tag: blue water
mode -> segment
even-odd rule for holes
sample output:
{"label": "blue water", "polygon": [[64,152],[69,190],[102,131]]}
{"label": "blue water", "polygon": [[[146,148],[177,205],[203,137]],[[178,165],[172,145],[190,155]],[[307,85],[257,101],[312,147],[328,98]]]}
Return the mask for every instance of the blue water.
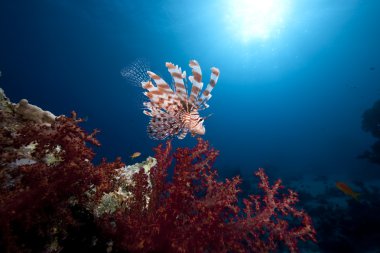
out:
{"label": "blue water", "polygon": [[[106,157],[111,160],[120,155],[129,164],[128,156],[137,151],[142,153],[140,160],[153,153],[152,148],[161,142],[149,139],[146,130],[149,118],[142,113],[143,90],[122,77],[119,71],[139,59],[145,59],[152,71],[161,74],[166,80],[170,79],[165,67],[166,60],[177,64],[189,73],[188,61],[195,58],[201,66],[207,84],[211,66],[219,67],[221,74],[208,108],[202,115],[214,114],[205,122],[207,140],[222,153],[215,164],[222,175],[230,175],[237,171],[246,176],[262,166],[275,178],[291,179],[318,176],[349,182],[356,180],[367,182],[380,179],[379,167],[356,157],[370,147],[375,139],[361,129],[362,113],[371,107],[380,97],[380,32],[379,25],[380,0],[289,0],[281,25],[273,28],[265,38],[243,38],[244,30],[251,29],[238,22],[245,15],[237,16],[231,21],[228,17],[234,14],[230,4],[235,1],[146,1],[104,0],[100,1],[50,0],[35,1],[3,0],[0,4],[0,85],[14,103],[25,97],[31,103],[57,114],[69,115],[72,110],[89,120],[82,126],[90,131],[95,128],[102,130],[98,137],[102,144],[96,151],[99,157]],[[175,146],[195,145],[195,139],[188,135],[184,140],[175,140]]]}

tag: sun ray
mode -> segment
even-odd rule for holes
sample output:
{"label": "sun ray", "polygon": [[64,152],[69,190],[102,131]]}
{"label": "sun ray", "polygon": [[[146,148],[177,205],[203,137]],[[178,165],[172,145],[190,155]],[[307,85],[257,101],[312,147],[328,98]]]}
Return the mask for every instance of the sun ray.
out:
{"label": "sun ray", "polygon": [[280,31],[284,26],[285,19],[289,9],[290,0],[235,0],[229,2],[228,5],[226,17],[227,27],[243,42],[249,42],[254,39],[258,39],[265,40],[269,38]]}

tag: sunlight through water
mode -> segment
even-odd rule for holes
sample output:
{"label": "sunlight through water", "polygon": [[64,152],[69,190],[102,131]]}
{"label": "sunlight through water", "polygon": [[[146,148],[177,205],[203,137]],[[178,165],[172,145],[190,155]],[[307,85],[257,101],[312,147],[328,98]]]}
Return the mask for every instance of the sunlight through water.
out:
{"label": "sunlight through water", "polygon": [[290,0],[235,0],[228,2],[226,17],[227,27],[241,42],[248,43],[254,40],[266,40],[279,34],[285,25],[286,17],[288,15],[290,7]]}

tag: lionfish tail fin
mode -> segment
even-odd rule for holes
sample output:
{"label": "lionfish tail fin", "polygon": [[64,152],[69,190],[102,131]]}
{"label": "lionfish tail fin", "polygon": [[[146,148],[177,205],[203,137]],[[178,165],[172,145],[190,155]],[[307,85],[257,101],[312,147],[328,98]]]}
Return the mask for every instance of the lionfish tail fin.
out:
{"label": "lionfish tail fin", "polygon": [[206,88],[203,92],[201,96],[199,98],[197,102],[198,106],[201,107],[207,108],[209,107],[207,103],[206,103],[212,96],[211,97],[211,92],[215,86],[218,80],[220,72],[218,68],[214,67],[212,67],[211,70],[211,74],[210,81]]}

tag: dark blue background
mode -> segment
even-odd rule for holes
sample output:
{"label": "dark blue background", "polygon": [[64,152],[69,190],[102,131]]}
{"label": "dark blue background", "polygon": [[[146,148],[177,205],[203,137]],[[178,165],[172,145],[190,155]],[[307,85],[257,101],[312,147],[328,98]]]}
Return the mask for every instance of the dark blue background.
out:
{"label": "dark blue background", "polygon": [[[121,77],[120,70],[138,58],[148,59],[153,72],[160,73],[169,81],[165,66],[165,61],[171,61],[189,72],[188,61],[194,58],[200,63],[207,83],[212,65],[221,69],[221,76],[209,102],[210,106],[202,115],[213,114],[206,122],[206,139],[221,152],[216,166],[224,173],[236,169],[248,174],[262,165],[278,177],[292,177],[302,175],[334,175],[345,180],[360,179],[369,180],[380,176],[379,168],[355,157],[369,147],[374,140],[361,130],[361,114],[380,98],[380,32],[379,25],[380,0],[358,1],[296,0],[280,34],[266,40],[255,40],[243,44],[227,28],[224,17],[229,8],[221,1],[121,1],[113,0],[83,1],[69,0],[61,1],[43,0],[37,1],[1,0],[0,5],[0,85],[14,103],[25,97],[31,103],[57,114],[69,114],[73,109],[89,121],[83,125],[88,130],[99,128],[102,132],[97,136],[103,145],[96,153],[111,159],[121,155],[130,163],[127,156],[136,151],[142,152],[141,159],[154,153],[150,149],[160,143],[149,139],[146,133],[148,117],[142,114],[143,91]],[[196,141],[188,136],[184,141],[175,140],[175,146],[193,145]]]}

